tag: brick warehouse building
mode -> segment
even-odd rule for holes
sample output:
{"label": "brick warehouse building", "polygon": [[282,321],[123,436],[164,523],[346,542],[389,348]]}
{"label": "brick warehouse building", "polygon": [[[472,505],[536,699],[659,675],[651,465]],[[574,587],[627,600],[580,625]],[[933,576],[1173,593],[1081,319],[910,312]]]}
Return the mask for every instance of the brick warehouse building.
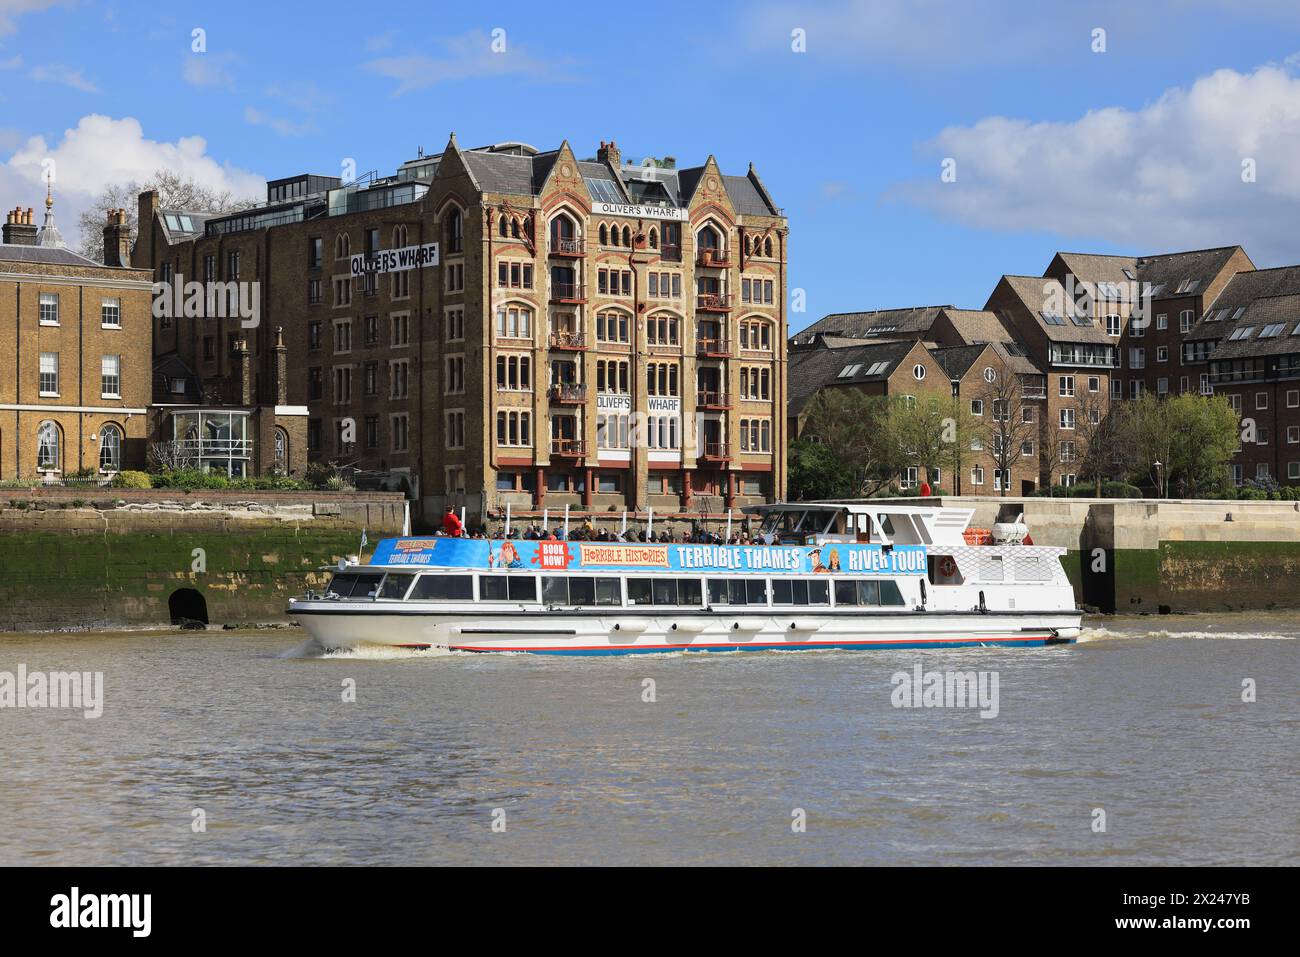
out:
{"label": "brick warehouse building", "polygon": [[6,214],[0,251],[0,340],[4,345],[0,368],[0,479],[55,480],[81,473],[102,478],[125,468],[144,468],[149,433],[151,272],[128,267],[129,232],[121,211],[110,212],[105,229],[105,265],[85,258],[67,248],[54,221],[52,196],[47,193],[45,223],[40,229],[34,224],[31,209],[14,209]]}
{"label": "brick warehouse building", "polygon": [[274,423],[292,461],[302,448],[311,460],[337,462],[409,488],[427,513],[462,504],[471,515],[500,511],[508,501],[517,512],[570,507],[598,512],[653,506],[657,513],[708,513],[784,495],[787,222],[752,168],[743,176],[724,175],[711,157],[699,167],[678,169],[671,158],[624,166],[615,143],[603,144],[594,159],[578,160],[567,143],[545,153],[519,142],[462,150],[453,136],[442,153],[409,160],[391,177],[368,174],[350,183],[309,174],[270,182],[267,204],[222,217],[159,209],[150,195],[141,198],[141,235],[132,260],[160,280],[255,281],[260,287],[261,322],[250,330],[234,319],[155,323],[154,357],[201,394],[238,405]]}
{"label": "brick warehouse building", "polygon": [[[1103,415],[1111,402],[1132,401],[1149,392],[1162,396],[1183,393],[1224,394],[1242,418],[1243,440],[1230,471],[1238,486],[1249,480],[1275,480],[1283,484],[1300,484],[1300,265],[1258,270],[1240,246],[1144,256],[1140,258],[1057,252],[1042,276],[1002,276],[981,311],[938,306],[828,315],[792,339],[790,430],[796,436],[804,425],[801,411],[818,389],[850,386],[881,394],[974,394],[980,388],[969,372],[985,364],[959,348],[987,344],[1014,364],[1026,408],[1042,405],[1035,457],[1026,439],[1022,464],[1011,469],[1009,490],[1025,494],[1048,483],[1075,484],[1085,416]],[[945,368],[947,379],[919,381],[906,374],[919,357],[918,344]],[[991,466],[976,455],[970,467],[947,488],[978,492]],[[875,375],[866,374],[872,349],[883,359],[898,342],[906,348],[898,363],[877,366]],[[1091,291],[1085,311],[1061,306],[1084,283]],[[1143,294],[1148,307],[1144,322],[1132,322]],[[985,414],[982,402],[973,401],[969,412]],[[918,477],[902,475],[901,485],[914,485]],[[1004,477],[995,475],[992,490],[999,491]]]}

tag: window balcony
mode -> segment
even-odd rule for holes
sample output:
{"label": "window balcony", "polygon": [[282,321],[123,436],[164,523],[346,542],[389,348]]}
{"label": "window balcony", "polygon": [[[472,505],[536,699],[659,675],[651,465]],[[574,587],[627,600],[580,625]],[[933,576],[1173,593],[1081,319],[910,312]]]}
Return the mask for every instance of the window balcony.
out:
{"label": "window balcony", "polygon": [[726,313],[731,311],[734,297],[728,293],[703,293],[696,296],[696,311]]}
{"label": "window balcony", "polygon": [[682,250],[679,244],[662,243],[658,249],[659,255],[661,260],[667,262],[681,262],[682,258]]}
{"label": "window balcony", "polygon": [[730,264],[729,253],[725,250],[713,248],[705,248],[697,251],[695,266],[705,268],[728,268]]}
{"label": "window balcony", "polygon": [[549,250],[549,254],[556,257],[579,258],[585,256],[585,240],[573,238],[554,238],[551,243]]}
{"label": "window balcony", "polygon": [[721,442],[704,442],[700,458],[705,461],[722,462],[729,461],[731,458],[729,444]]}
{"label": "window balcony", "polygon": [[550,288],[550,303],[582,303],[586,302],[585,284],[580,283],[552,282]]}
{"label": "window balcony", "polygon": [[585,440],[566,438],[553,438],[551,444],[551,456],[557,458],[570,458],[579,459],[585,457]]}
{"label": "window balcony", "polygon": [[549,344],[551,349],[567,351],[585,351],[587,347],[585,334],[568,332],[554,332],[549,335]]}
{"label": "window balcony", "polygon": [[715,358],[729,358],[732,354],[729,340],[722,338],[699,338],[696,344],[697,356]]}
{"label": "window balcony", "polygon": [[587,396],[586,384],[560,383],[551,386],[548,392],[549,399],[557,404],[572,405],[578,405],[585,404]]}
{"label": "window balcony", "polygon": [[732,407],[730,394],[721,391],[709,389],[699,389],[697,393],[697,405],[700,409],[715,410],[726,410]]}

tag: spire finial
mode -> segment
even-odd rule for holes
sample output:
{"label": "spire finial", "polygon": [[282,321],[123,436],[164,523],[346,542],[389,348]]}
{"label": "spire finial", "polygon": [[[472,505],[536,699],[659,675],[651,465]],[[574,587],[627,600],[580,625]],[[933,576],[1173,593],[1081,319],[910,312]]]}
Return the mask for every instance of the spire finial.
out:
{"label": "spire finial", "polygon": [[52,193],[52,171],[47,171],[47,195],[45,203],[48,212],[53,207]]}

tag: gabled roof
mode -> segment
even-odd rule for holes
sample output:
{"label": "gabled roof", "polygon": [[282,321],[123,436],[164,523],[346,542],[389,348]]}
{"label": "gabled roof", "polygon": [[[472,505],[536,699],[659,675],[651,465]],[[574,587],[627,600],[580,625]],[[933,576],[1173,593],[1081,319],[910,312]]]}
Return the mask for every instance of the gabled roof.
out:
{"label": "gabled roof", "polygon": [[[153,381],[152,386],[153,404],[190,404],[202,402],[202,391],[199,379],[190,367],[175,353],[168,353],[155,358],[152,364]],[[185,384],[185,393],[176,393],[170,389],[173,380],[183,380]]]}
{"label": "gabled roof", "polygon": [[1139,258],[1138,263],[1138,280],[1151,285],[1152,299],[1165,299],[1202,294],[1222,272],[1232,257],[1240,250],[1241,246],[1228,246],[1210,249],[1179,252]]}
{"label": "gabled roof", "polygon": [[[1079,280],[1094,283],[1111,283],[1122,284],[1136,280],[1137,259],[1133,257],[1069,252],[1058,252],[1054,260],[1058,260]],[[1051,266],[1044,275],[1052,274]]]}
{"label": "gabled roof", "polygon": [[935,348],[930,350],[935,359],[949,376],[950,379],[957,380],[962,378],[988,347],[987,344]]}
{"label": "gabled roof", "polygon": [[1064,288],[1056,278],[1004,275],[1001,280],[1009,287],[1052,342],[1091,343],[1114,346],[1115,342],[1094,319],[1088,320],[1086,325],[1081,325],[1068,316],[1061,316],[1063,324],[1049,323],[1045,317],[1049,303],[1065,303],[1069,301]]}
{"label": "gabled roof", "polygon": [[179,243],[204,235],[205,225],[209,219],[223,217],[230,214],[171,209],[160,209],[157,213],[157,219],[169,244]]}
{"label": "gabled roof", "polygon": [[943,307],[942,312],[949,320],[964,344],[971,345],[989,342],[1000,342],[1014,339],[1013,331],[1007,327],[996,313],[988,310],[972,310]]}
{"label": "gabled roof", "polygon": [[834,385],[851,385],[882,381],[892,374],[899,364],[918,343],[912,340],[863,344],[842,348],[809,349],[790,353],[788,362],[790,390],[788,413],[799,414],[810,399],[823,387]]}
{"label": "gabled roof", "polygon": [[941,310],[952,310],[952,305],[945,305],[830,314],[802,330],[793,337],[797,345],[816,335],[822,335],[858,339],[885,337],[920,339],[926,335]]}
{"label": "gabled roof", "polygon": [[778,210],[773,206],[753,174],[751,166],[751,174],[743,176],[723,175],[722,182],[737,213],[744,215],[775,216],[779,214]]}
{"label": "gabled roof", "polygon": [[534,173],[534,156],[509,153],[494,153],[475,150],[462,150],[460,154],[467,168],[483,192],[525,196],[535,195],[537,188]]}

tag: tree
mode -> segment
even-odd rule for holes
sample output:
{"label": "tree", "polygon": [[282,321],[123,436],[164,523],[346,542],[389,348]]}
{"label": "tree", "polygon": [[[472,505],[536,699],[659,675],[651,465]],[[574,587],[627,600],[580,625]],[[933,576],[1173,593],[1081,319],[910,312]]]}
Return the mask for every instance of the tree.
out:
{"label": "tree", "polygon": [[[1003,477],[999,493],[1004,497],[1008,494],[1012,464],[1019,459],[1022,444],[1035,438],[1039,430],[1037,406],[1025,399],[1019,377],[1002,369],[996,370],[992,382],[986,379],[979,395],[984,404],[984,415],[976,429],[982,445]],[[1027,408],[1033,410],[1027,422],[1025,412]]]}
{"label": "tree", "polygon": [[1162,497],[1169,497],[1171,487],[1176,485],[1192,496],[1218,488],[1226,479],[1228,466],[1241,440],[1237,414],[1223,397],[1185,393],[1175,397],[1161,398],[1149,394],[1129,405],[1120,441],[1131,450],[1130,470],[1139,480],[1146,479]]}
{"label": "tree", "polygon": [[1100,389],[1096,392],[1082,391],[1078,397],[1075,436],[1077,459],[1081,476],[1094,482],[1095,495],[1100,498],[1104,479],[1115,474],[1123,461],[1122,455],[1124,420],[1122,405],[1108,401]]}
{"label": "tree", "polygon": [[886,398],[868,395],[856,388],[832,388],[821,389],[809,402],[803,435],[791,443],[788,452],[791,492],[798,498],[838,498],[871,496],[889,484],[900,469],[900,457],[896,441],[884,426],[888,418],[889,404]]}
{"label": "tree", "polygon": [[79,241],[78,252],[97,262],[103,262],[103,231],[108,210],[124,209],[133,235],[139,235],[138,210],[138,197],[141,192],[157,190],[161,208],[215,214],[232,212],[250,207],[257,202],[256,198],[236,198],[229,190],[216,190],[202,185],[192,178],[160,167],[143,184],[135,181],[108,185],[90,207],[78,217]]}
{"label": "tree", "polygon": [[890,442],[901,451],[903,465],[914,465],[929,478],[936,468],[955,462],[955,468],[960,468],[964,450],[960,448],[961,442],[969,444],[970,430],[961,413],[961,403],[953,397],[924,396],[920,397],[902,396],[891,401],[884,425]]}

